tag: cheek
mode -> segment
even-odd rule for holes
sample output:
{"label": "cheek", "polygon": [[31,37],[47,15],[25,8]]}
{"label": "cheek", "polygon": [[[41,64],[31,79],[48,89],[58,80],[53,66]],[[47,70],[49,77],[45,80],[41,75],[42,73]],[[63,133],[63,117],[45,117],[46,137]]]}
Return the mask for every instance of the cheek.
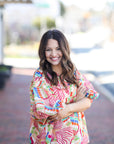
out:
{"label": "cheek", "polygon": [[49,53],[47,52],[45,52],[45,56],[48,57],[49,57]]}
{"label": "cheek", "polygon": [[61,51],[59,55],[62,57],[63,55]]}

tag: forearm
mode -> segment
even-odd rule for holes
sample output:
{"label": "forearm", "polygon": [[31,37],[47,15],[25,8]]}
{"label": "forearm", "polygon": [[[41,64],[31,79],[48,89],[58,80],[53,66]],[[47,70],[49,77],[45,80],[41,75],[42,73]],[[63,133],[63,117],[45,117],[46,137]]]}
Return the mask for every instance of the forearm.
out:
{"label": "forearm", "polygon": [[68,104],[67,107],[69,111],[69,113],[80,112],[82,112],[86,110],[91,106],[91,102],[89,98],[84,97],[84,98],[74,103]]}

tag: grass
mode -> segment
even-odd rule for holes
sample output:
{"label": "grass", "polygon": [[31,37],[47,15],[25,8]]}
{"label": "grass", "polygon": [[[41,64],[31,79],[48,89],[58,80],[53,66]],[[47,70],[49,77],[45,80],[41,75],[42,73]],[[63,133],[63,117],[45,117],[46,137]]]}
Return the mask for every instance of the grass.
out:
{"label": "grass", "polygon": [[8,46],[5,46],[4,49],[4,56],[8,58],[34,58],[32,59],[37,58],[38,58],[38,51],[39,43],[35,42],[32,44],[22,45],[18,45],[12,44]]}
{"label": "grass", "polygon": [[33,56],[35,57],[30,56],[26,56],[16,55],[5,55],[5,58],[26,58],[35,59],[39,57]]}

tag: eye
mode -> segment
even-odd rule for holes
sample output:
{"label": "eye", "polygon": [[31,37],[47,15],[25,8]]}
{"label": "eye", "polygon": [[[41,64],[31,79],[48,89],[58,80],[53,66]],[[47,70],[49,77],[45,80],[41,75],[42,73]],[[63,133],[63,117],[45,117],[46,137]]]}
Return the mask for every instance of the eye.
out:
{"label": "eye", "polygon": [[48,48],[44,51],[50,51],[52,50]]}
{"label": "eye", "polygon": [[58,46],[57,50],[61,50]]}

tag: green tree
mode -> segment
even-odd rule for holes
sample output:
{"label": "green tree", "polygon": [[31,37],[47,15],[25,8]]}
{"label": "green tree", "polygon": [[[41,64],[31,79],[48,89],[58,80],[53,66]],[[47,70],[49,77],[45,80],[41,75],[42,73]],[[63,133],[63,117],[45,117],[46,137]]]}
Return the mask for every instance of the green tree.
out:
{"label": "green tree", "polygon": [[38,30],[38,40],[40,40],[41,36],[41,31],[43,22],[43,18],[39,17],[35,18],[33,22],[33,26],[37,28],[36,29]]}
{"label": "green tree", "polygon": [[36,18],[33,22],[33,24],[40,32],[41,28],[41,21],[42,21],[40,17]]}
{"label": "green tree", "polygon": [[48,18],[47,16],[46,21],[46,25],[48,29],[55,28],[56,27],[55,20],[52,18]]}
{"label": "green tree", "polygon": [[66,11],[64,4],[60,1],[59,3],[60,5],[60,15],[63,16],[64,16],[64,15]]}

